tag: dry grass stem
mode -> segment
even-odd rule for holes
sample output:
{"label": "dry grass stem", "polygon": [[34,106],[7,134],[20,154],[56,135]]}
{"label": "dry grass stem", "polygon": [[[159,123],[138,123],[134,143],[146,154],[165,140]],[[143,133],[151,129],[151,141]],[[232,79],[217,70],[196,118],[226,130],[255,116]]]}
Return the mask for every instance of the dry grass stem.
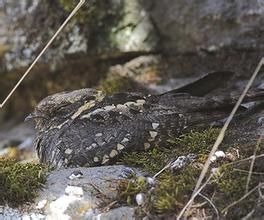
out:
{"label": "dry grass stem", "polygon": [[260,136],[258,140],[255,148],[254,153],[252,156],[252,158],[250,166],[249,173],[247,179],[246,188],[245,193],[248,193],[250,180],[252,175],[253,170],[256,157],[256,155],[262,140],[262,136]]}
{"label": "dry grass stem", "polygon": [[188,202],[181,211],[177,217],[177,220],[180,220],[184,214],[186,210],[188,213],[189,208],[193,202],[197,195],[199,195],[199,194],[203,189],[209,182],[212,178],[214,175],[214,173],[212,173],[203,185],[195,192],[194,193]]}
{"label": "dry grass stem", "polygon": [[242,196],[239,200],[235,201],[223,209],[222,212],[223,214],[227,212],[229,209],[242,201],[250,195],[260,188],[264,185],[263,183],[259,183],[257,186],[252,189],[247,193]]}
{"label": "dry grass stem", "polygon": [[220,220],[219,212],[215,205],[214,204],[210,199],[203,195],[204,194],[199,193],[198,195],[205,199],[212,207],[214,210],[216,214],[218,220],[219,218]]}
{"label": "dry grass stem", "polygon": [[3,107],[13,94],[24,79],[30,72],[35,65],[41,57],[53,42],[63,29],[71,19],[78,11],[82,6],[85,2],[85,0],[80,0],[80,1],[76,7],[74,8],[70,14],[59,28],[55,34],[54,34],[50,40],[31,64],[23,75],[17,83],[9,93],[2,103],[0,104],[0,108],[4,108]]}
{"label": "dry grass stem", "polygon": [[216,140],[215,144],[214,144],[206,162],[198,180],[196,186],[194,190],[194,194],[197,191],[201,184],[207,172],[210,165],[210,161],[213,155],[214,155],[222,141],[225,135],[225,133],[230,123],[238,109],[247,93],[249,89],[253,83],[262,66],[263,64],[264,66],[264,58],[263,56],[253,74],[247,84],[244,90],[238,100],[229,116],[226,121],[223,127],[220,132],[218,137]]}
{"label": "dry grass stem", "polygon": [[[255,70],[253,74],[249,80],[246,86],[238,100],[231,112],[220,132],[215,142],[207,159],[202,170],[194,190],[192,195],[190,199],[185,206],[181,211],[177,219],[178,220],[182,217],[186,210],[189,210],[189,208],[193,202],[195,198],[199,193],[205,186],[209,181],[209,179],[212,175],[208,178],[206,182],[201,186],[203,180],[205,176],[208,171],[211,161],[212,156],[213,156],[224,139],[225,133],[230,123],[238,109],[246,95],[249,89],[253,83],[261,68],[264,64],[264,57],[262,57]],[[245,194],[246,197],[249,194]],[[252,156],[251,159],[255,156]]]}

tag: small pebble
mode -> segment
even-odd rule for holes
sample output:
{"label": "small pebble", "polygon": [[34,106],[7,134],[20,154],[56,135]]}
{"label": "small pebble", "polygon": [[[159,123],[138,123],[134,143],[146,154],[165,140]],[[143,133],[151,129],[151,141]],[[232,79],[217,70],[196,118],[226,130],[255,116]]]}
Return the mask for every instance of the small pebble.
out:
{"label": "small pebble", "polygon": [[143,205],[145,201],[145,195],[142,193],[138,193],[136,196],[136,201],[139,206]]}
{"label": "small pebble", "polygon": [[213,162],[217,161],[219,159],[227,157],[226,156],[226,154],[222,151],[216,151],[214,155],[211,157],[210,161]]}
{"label": "small pebble", "polygon": [[213,155],[210,160],[212,163],[216,161],[217,159],[218,158],[214,155]]}
{"label": "small pebble", "polygon": [[146,181],[149,185],[154,186],[155,184],[155,179],[151,177],[147,177],[146,180]]}
{"label": "small pebble", "polygon": [[75,170],[77,171],[72,172],[72,174],[68,177],[70,180],[82,178],[83,177],[83,173],[79,170]]}
{"label": "small pebble", "polygon": [[264,126],[264,117],[259,117],[257,121],[258,124],[262,126],[263,124]]}
{"label": "small pebble", "polygon": [[47,200],[43,200],[39,201],[36,207],[36,209],[42,209],[46,206],[47,202]]}
{"label": "small pebble", "polygon": [[127,179],[131,178],[135,175],[135,171],[131,168],[129,167],[125,167],[124,169],[123,167],[121,174],[120,173],[119,177]]}
{"label": "small pebble", "polygon": [[216,157],[219,158],[225,158],[226,155],[225,154],[223,151],[216,151],[215,154]]}

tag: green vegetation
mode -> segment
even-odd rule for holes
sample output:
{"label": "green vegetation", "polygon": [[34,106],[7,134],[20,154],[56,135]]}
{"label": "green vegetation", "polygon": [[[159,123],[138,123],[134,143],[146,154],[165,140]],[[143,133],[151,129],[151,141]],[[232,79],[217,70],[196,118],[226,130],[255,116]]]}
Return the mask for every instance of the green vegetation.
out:
{"label": "green vegetation", "polygon": [[[158,146],[154,146],[150,151],[141,153],[133,153],[124,155],[123,161],[128,165],[138,167],[151,175],[153,175],[163,168],[169,161],[174,160],[179,156],[186,155],[193,152],[197,157],[194,162],[191,162],[183,168],[175,171],[168,169],[156,178],[156,182],[155,189],[150,190],[146,183],[143,184],[135,178],[120,181],[119,188],[119,201],[129,204],[135,204],[135,195],[138,193],[143,193],[147,196],[146,203],[141,210],[155,214],[169,215],[182,209],[191,196],[193,189],[200,174],[202,165],[205,161],[214,142],[219,132],[219,129],[210,129],[202,131],[192,131],[177,138],[170,138],[168,141],[169,145],[165,147]],[[238,218],[245,216],[255,207],[258,200],[258,194],[257,190],[244,200],[226,210],[227,206],[240,199],[245,193],[247,182],[250,160],[242,163],[232,163],[227,159],[223,159],[211,165],[217,167],[218,171],[213,178],[202,192],[202,194],[209,198],[223,216],[229,219]],[[250,190],[264,180],[264,175],[263,168],[259,167],[255,167],[254,171],[259,172],[252,175],[249,186]],[[253,151],[255,146],[251,146],[251,150],[247,150],[248,154],[239,155],[241,159],[250,157]],[[212,214],[212,208],[208,203],[203,206],[208,212]],[[205,200],[198,196],[195,201],[202,204]],[[233,146],[224,145],[223,149],[227,150]],[[263,152],[264,146],[259,147],[259,153]]]}
{"label": "green vegetation", "polygon": [[133,152],[129,154],[125,154],[123,158],[123,162],[124,162],[130,166],[139,167],[150,174],[153,175],[161,169],[170,161],[175,159],[179,156],[185,156],[190,153],[198,155],[197,161],[205,161],[210,150],[220,130],[211,128],[203,131],[192,131],[189,133],[181,135],[179,138],[170,138],[167,142],[166,147],[158,146],[154,146],[151,150],[144,152]]}
{"label": "green vegetation", "polygon": [[112,94],[116,92],[129,91],[133,90],[135,83],[131,78],[122,76],[115,74],[114,75],[110,77],[103,80],[99,83],[100,85],[99,89],[108,94]]}
{"label": "green vegetation", "polygon": [[46,176],[47,168],[42,165],[38,164],[33,164],[29,163],[23,164],[19,163],[14,160],[10,159],[0,158],[0,204],[3,205],[7,203],[12,206],[17,206],[25,202],[28,202],[33,200],[37,194],[37,190],[42,187],[45,182]]}
{"label": "green vegetation", "polygon": [[[168,146],[164,148],[155,145],[154,148],[149,151],[137,153],[125,154],[123,160],[127,165],[132,166],[139,167],[146,172],[153,175],[162,169],[169,161],[174,160],[179,156],[186,155],[190,153],[198,154],[197,161],[204,161],[219,131],[218,129],[209,129],[205,131],[192,131],[189,133],[178,138],[172,138],[168,140]],[[197,168],[191,162],[191,164],[182,169],[175,172],[168,170],[159,176],[155,190],[150,194],[148,200],[152,202],[147,205],[149,210],[154,213],[166,213],[178,210],[186,203],[194,187],[201,170]],[[146,193],[146,185],[134,178],[131,180],[121,180],[119,187],[119,198],[121,202],[129,201],[129,204],[133,203],[133,199],[137,193],[141,192]]]}

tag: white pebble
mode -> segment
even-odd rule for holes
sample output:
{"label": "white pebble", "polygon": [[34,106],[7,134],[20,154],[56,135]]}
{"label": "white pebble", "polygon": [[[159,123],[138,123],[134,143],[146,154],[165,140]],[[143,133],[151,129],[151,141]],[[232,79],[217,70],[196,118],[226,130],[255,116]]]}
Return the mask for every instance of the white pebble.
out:
{"label": "white pebble", "polygon": [[149,185],[155,185],[155,179],[150,177],[148,177],[147,176],[146,181]]}
{"label": "white pebble", "polygon": [[213,155],[210,160],[211,162],[215,162],[217,159],[218,158],[214,155]]}
{"label": "white pebble", "polygon": [[216,157],[219,158],[225,158],[226,156],[224,152],[222,151],[216,151],[215,154]]}
{"label": "white pebble", "polygon": [[136,196],[136,201],[139,206],[143,205],[145,201],[145,195],[142,193],[138,193]]}
{"label": "white pebble", "polygon": [[43,200],[39,201],[36,207],[36,209],[42,209],[46,206],[47,202],[47,200]]}

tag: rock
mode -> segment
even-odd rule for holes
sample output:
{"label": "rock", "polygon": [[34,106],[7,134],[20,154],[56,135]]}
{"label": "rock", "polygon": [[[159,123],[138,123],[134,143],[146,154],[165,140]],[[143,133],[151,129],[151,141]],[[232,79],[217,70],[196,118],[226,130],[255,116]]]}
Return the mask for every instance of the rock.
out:
{"label": "rock", "polygon": [[152,3],[151,7],[149,10],[152,17],[158,30],[162,35],[164,50],[169,53],[195,53],[201,50],[205,50],[211,53],[215,53],[223,47],[231,47],[239,49],[250,50],[260,49],[264,47],[264,34],[263,29],[258,28],[263,25],[264,19],[263,15],[264,9],[263,2],[257,1],[236,0],[234,1],[221,1],[213,0],[197,1],[193,0],[187,4],[185,0],[175,1],[168,0],[162,1],[157,1],[149,0],[146,4]]}
{"label": "rock", "polygon": [[0,133],[0,150],[6,147],[11,146],[16,147],[14,146],[19,146],[20,150],[28,148],[27,149],[33,146],[32,144],[34,137],[35,133],[34,124],[31,122],[18,124],[14,124],[14,122],[9,122],[1,126]]}
{"label": "rock", "polygon": [[[117,63],[121,63],[138,55],[143,54],[156,52],[159,39],[154,26],[148,14],[141,5],[140,1],[120,1],[112,0],[110,1],[87,1],[81,10],[75,17],[66,27],[55,42],[44,55],[16,93],[7,107],[9,111],[18,115],[24,112],[28,112],[40,98],[52,93],[69,89],[76,89],[80,87],[94,87],[99,80],[107,71],[110,66]],[[75,6],[76,2],[65,0],[60,0],[55,3],[51,0],[40,1],[38,0],[17,2],[13,0],[7,1],[2,0],[0,6],[0,16],[2,25],[0,31],[0,61],[1,65],[0,70],[0,82],[1,86],[0,91],[0,99],[4,99],[8,92],[20,78],[25,69],[33,60],[44,45],[52,36],[65,18]],[[35,84],[36,80],[43,83]]]}
{"label": "rock", "polygon": [[150,14],[161,37],[162,49],[169,63],[169,74],[175,76],[182,76],[197,74],[203,72],[214,71],[222,69],[230,70],[244,75],[248,78],[263,55],[264,39],[264,32],[262,28],[264,21],[263,13],[264,9],[263,1],[248,1],[244,0],[226,1],[209,0],[201,1],[191,1],[187,4],[185,0],[175,1],[168,0],[162,1],[147,0],[149,1],[143,1],[146,9]]}
{"label": "rock", "polygon": [[[109,210],[106,206],[113,202],[116,196],[115,188],[117,183],[116,180],[121,179],[120,175],[126,167],[124,166],[106,166],[102,167],[62,169],[53,171],[49,175],[44,189],[39,192],[39,196],[36,198],[35,203],[30,205],[26,212],[21,209],[12,209],[7,207],[3,207],[0,210],[0,219],[12,219],[12,216],[17,219],[31,219],[35,217],[34,219],[85,219],[89,220],[96,219],[126,219],[130,220],[135,219],[134,214],[134,208],[125,206],[112,209]],[[83,173],[83,178],[69,179],[72,173],[77,171]],[[141,175],[139,171],[135,170],[136,175]],[[103,207],[102,204],[106,204]]]}
{"label": "rock", "polygon": [[[44,190],[40,192],[40,194],[36,200],[37,205],[42,201],[47,201],[45,206],[42,210],[46,213],[47,217],[52,219],[60,217],[70,218],[78,218],[85,217],[85,219],[93,219],[90,217],[101,216],[105,219],[108,219],[114,216],[132,216],[127,218],[131,220],[134,212],[132,208],[122,207],[103,214],[98,204],[109,203],[115,198],[116,194],[115,188],[117,183],[114,181],[120,179],[120,175],[126,167],[122,166],[104,166],[106,167],[82,168],[78,168],[64,169],[51,172],[48,178],[46,186]],[[77,171],[83,174],[81,178],[73,179],[74,180],[69,179],[72,173]],[[135,175],[139,175],[138,170]]]}

